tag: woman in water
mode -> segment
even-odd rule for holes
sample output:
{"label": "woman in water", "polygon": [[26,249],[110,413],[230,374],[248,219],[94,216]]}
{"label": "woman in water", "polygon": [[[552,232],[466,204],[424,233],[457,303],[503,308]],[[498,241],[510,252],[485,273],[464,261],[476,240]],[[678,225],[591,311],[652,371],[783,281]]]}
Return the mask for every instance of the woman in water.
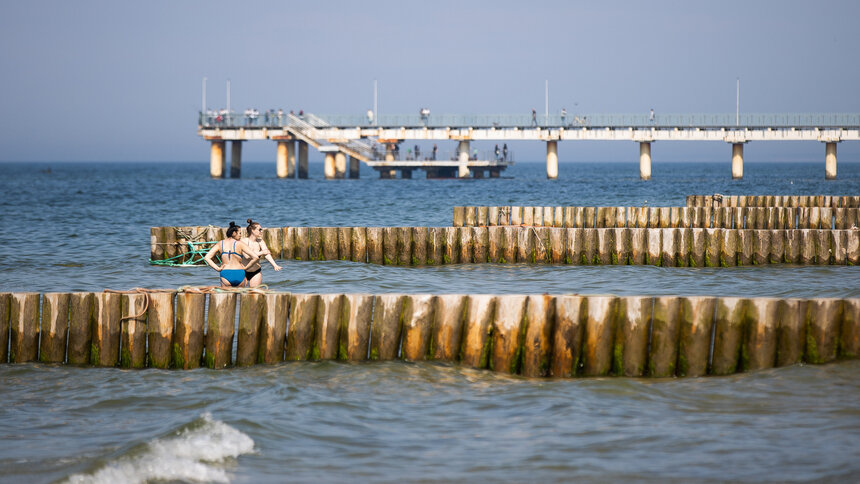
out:
{"label": "woman in water", "polygon": [[[241,235],[240,227],[231,222],[226,232],[227,237],[214,245],[207,254],[204,259],[209,266],[219,272],[222,287],[247,287],[245,272],[250,265],[257,263],[259,256],[244,243],[240,241]],[[221,254],[221,267],[217,266],[212,259],[217,252]]]}
{"label": "woman in water", "polygon": [[248,225],[247,229],[248,237],[240,240],[258,255],[258,259],[249,265],[246,270],[245,275],[250,287],[258,287],[262,282],[261,266],[259,261],[259,257],[264,257],[272,266],[275,271],[281,271],[281,266],[277,265],[263,239],[261,225],[248,218]]}

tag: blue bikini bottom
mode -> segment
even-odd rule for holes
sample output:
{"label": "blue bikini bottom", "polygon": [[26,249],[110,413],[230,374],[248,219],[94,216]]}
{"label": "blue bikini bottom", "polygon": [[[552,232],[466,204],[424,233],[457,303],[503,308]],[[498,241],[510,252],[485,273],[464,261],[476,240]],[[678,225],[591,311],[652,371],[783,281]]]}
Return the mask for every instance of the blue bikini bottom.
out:
{"label": "blue bikini bottom", "polygon": [[241,269],[227,269],[220,271],[220,277],[228,282],[231,286],[236,287],[240,286],[245,280],[245,271]]}

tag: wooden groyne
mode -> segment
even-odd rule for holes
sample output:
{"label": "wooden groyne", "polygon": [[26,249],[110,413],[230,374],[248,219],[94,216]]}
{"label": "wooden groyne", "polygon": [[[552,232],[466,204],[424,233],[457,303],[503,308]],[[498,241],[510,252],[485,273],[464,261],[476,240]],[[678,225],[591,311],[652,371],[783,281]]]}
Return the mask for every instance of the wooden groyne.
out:
{"label": "wooden groyne", "polygon": [[860,196],[798,195],[789,196],[785,195],[727,195],[716,194],[712,195],[690,195],[686,197],[686,207],[789,207],[793,208],[812,207],[843,208],[860,208]]}
{"label": "wooden groyne", "polygon": [[458,206],[453,209],[452,226],[497,226],[518,225],[566,228],[712,228],[745,229],[849,229],[860,227],[860,208],[804,207],[713,207],[699,206],[677,207],[606,207],[558,206],[537,207],[529,206]]}
{"label": "wooden groyne", "polygon": [[651,377],[720,375],[804,363],[816,364],[857,357],[860,352],[860,299],[792,299],[660,296],[564,295],[301,294],[262,292],[141,291],[124,293],[0,293],[0,363],[39,362],[103,367],[192,369],[197,367],[222,368],[295,361],[339,360],[344,361],[387,360],[438,361],[532,377],[620,376]]}
{"label": "wooden groyne", "polygon": [[[508,263],[602,265],[653,265],[669,267],[722,267],[779,264],[824,265],[860,265],[860,230],[810,229],[783,229],[761,230],[725,228],[580,228],[492,226],[488,227],[292,227],[265,229],[264,236],[274,258],[308,261],[341,260],[379,264],[410,266],[473,263]],[[152,227],[151,232],[151,259],[161,260],[182,254],[188,247],[177,241],[176,234],[204,234],[210,240],[223,239],[222,229],[208,227]]]}

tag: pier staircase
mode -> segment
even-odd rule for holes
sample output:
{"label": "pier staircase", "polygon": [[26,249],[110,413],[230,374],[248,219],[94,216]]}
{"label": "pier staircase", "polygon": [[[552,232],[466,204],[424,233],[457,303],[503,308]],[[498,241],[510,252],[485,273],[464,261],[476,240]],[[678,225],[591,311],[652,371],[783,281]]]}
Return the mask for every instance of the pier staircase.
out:
{"label": "pier staircase", "polygon": [[372,142],[362,140],[350,139],[337,140],[321,139],[318,130],[330,127],[329,123],[310,113],[306,113],[300,116],[291,113],[288,117],[289,121],[286,128],[296,138],[309,144],[320,151],[340,151],[365,163],[374,160],[379,151]]}

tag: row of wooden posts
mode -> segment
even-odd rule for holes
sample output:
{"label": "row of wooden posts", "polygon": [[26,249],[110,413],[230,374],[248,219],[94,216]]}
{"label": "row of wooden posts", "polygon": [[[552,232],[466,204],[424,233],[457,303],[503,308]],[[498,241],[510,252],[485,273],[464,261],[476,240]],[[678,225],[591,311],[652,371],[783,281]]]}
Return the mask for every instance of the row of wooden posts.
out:
{"label": "row of wooden posts", "polygon": [[[389,265],[431,265],[465,263],[532,263],[599,265],[654,265],[672,267],[721,267],[774,264],[829,265],[860,265],[860,230],[821,230],[805,229],[783,230],[691,229],[674,228],[660,229],[574,229],[542,227],[495,226],[491,227],[289,227],[264,230],[264,237],[274,258],[300,260],[344,260]],[[223,238],[223,229],[200,227],[152,227],[151,259],[160,260],[182,254],[189,247],[175,241],[176,233],[204,233],[211,241]]]}
{"label": "row of wooden posts", "polygon": [[193,369],[201,366],[216,368],[295,361],[338,360],[350,361],[381,360],[439,361],[527,376],[684,376],[723,375],[805,362],[819,364],[860,355],[860,299],[798,299],[576,295],[541,295],[317,294],[147,291],[123,293],[0,293],[0,361],[15,363],[35,361],[104,367]]}
{"label": "row of wooden posts", "polygon": [[499,206],[456,206],[453,210],[453,227],[515,225],[574,228],[723,228],[746,229],[848,229],[860,226],[860,208],[805,207],[801,208],[774,207],[615,207],[550,206],[542,207]]}
{"label": "row of wooden posts", "polygon": [[686,206],[691,207],[790,207],[794,208],[805,207],[860,208],[860,196],[800,195],[802,196],[775,195],[745,196],[713,194],[715,195],[690,195],[686,197]]}

